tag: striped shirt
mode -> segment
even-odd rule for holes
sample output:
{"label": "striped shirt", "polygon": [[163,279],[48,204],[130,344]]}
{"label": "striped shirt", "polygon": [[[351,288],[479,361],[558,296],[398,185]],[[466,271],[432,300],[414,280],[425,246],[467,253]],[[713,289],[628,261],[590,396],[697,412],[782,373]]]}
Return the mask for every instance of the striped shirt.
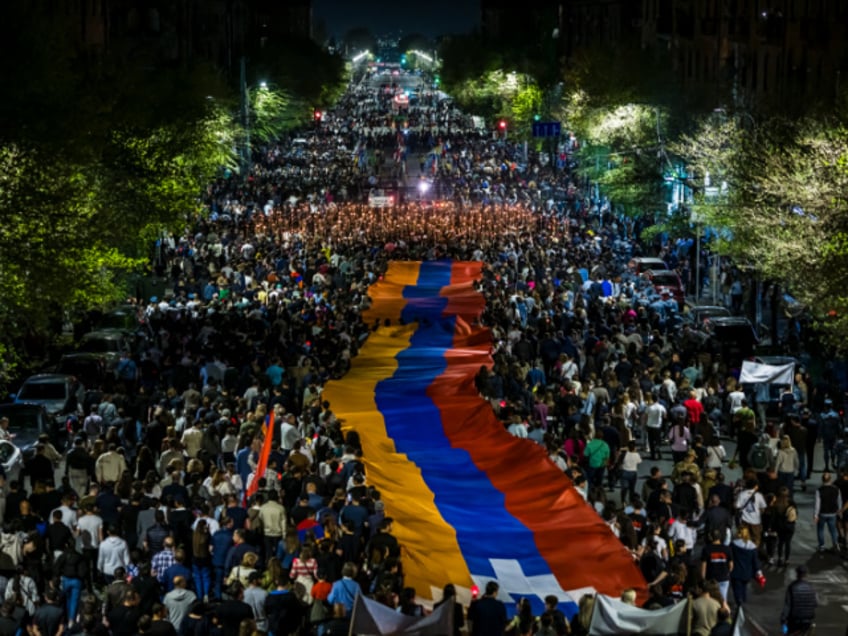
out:
{"label": "striped shirt", "polygon": [[305,562],[299,558],[295,558],[290,569],[290,578],[295,581],[299,576],[310,577],[315,581],[317,581],[317,561],[313,558],[311,558]]}

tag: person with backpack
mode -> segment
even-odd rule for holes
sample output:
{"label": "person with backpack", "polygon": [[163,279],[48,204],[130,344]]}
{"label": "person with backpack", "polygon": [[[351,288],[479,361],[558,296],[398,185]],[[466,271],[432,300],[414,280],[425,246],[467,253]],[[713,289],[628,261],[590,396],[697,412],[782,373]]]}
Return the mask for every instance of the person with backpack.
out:
{"label": "person with backpack", "polygon": [[784,486],[778,492],[777,497],[773,506],[776,518],[775,524],[777,535],[777,563],[778,567],[785,566],[789,561],[791,550],[791,543],[795,532],[795,528],[798,517],[798,509],[791,497],[791,491]]}
{"label": "person with backpack", "polygon": [[745,481],[745,486],[738,494],[735,501],[735,506],[737,513],[737,525],[743,527],[747,528],[750,533],[750,537],[757,546],[760,545],[762,534],[762,513],[767,507],[765,500],[759,490],[758,482],[752,478]]}
{"label": "person with backpack", "polygon": [[16,606],[21,607],[31,616],[34,614],[39,600],[38,590],[34,579],[30,577],[25,567],[18,566],[15,576],[7,583],[4,596],[5,600],[14,602]]}
{"label": "person with backpack", "polygon": [[750,468],[756,472],[759,479],[762,479],[765,474],[772,468],[774,461],[774,454],[771,447],[768,442],[768,436],[764,433],[760,438],[749,450],[747,456],[747,460]]}

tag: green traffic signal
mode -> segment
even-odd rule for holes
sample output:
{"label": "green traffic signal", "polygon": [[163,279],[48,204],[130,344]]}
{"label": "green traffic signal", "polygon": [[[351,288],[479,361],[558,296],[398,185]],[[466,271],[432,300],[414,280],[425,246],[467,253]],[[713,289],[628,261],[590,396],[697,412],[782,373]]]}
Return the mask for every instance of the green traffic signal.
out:
{"label": "green traffic signal", "polygon": [[541,120],[541,118],[540,114],[534,114],[533,120],[537,122]]}

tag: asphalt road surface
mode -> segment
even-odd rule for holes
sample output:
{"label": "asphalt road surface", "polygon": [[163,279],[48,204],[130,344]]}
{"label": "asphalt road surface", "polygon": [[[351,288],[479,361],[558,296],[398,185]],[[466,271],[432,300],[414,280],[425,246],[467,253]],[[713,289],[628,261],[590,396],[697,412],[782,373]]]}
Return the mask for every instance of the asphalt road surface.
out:
{"label": "asphalt road surface", "polygon": [[[799,509],[799,517],[792,543],[791,555],[788,567],[764,566],[763,571],[766,578],[766,584],[764,590],[752,582],[745,613],[767,634],[783,634],[779,620],[786,588],[795,578],[795,567],[804,563],[809,569],[808,579],[818,591],[819,603],[816,620],[816,636],[844,636],[848,625],[848,561],[831,552],[819,553],[813,514],[816,490],[821,484],[821,474],[823,466],[821,443],[817,448],[814,466],[816,470],[808,481],[806,492],[800,492],[800,484],[796,480],[794,497]],[[644,457],[639,472],[640,478],[647,477],[652,466],[658,465],[667,477],[671,474],[672,466],[670,451],[665,447],[663,461],[654,462]],[[742,473],[740,467],[732,470],[725,465],[723,470],[728,484],[738,480]],[[735,450],[735,443],[724,439],[724,446],[730,458]],[[830,539],[826,537],[826,546],[830,547]]]}

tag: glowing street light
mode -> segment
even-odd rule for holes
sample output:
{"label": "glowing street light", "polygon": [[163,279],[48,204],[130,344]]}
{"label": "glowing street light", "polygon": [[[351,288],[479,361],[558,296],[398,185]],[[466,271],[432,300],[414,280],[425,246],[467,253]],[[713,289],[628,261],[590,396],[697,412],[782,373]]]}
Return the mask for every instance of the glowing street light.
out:
{"label": "glowing street light", "polygon": [[411,53],[414,53],[428,62],[431,63],[434,61],[432,57],[426,53],[422,51],[415,49],[417,50],[412,50]]}
{"label": "glowing street light", "polygon": [[359,62],[360,60],[369,55],[371,55],[369,51],[366,50],[361,52],[352,58],[352,62],[355,63]]}

